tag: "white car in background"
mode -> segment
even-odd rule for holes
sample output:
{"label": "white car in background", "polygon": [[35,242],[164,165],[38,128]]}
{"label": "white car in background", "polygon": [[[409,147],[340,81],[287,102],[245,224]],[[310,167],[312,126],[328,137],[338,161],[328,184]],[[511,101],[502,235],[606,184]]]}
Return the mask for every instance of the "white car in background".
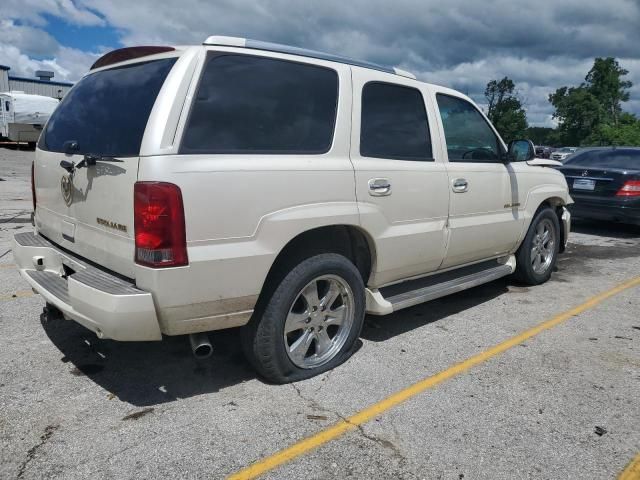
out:
{"label": "white car in background", "polygon": [[550,157],[552,160],[556,160],[564,163],[565,160],[571,155],[579,150],[578,147],[562,147],[552,153]]}

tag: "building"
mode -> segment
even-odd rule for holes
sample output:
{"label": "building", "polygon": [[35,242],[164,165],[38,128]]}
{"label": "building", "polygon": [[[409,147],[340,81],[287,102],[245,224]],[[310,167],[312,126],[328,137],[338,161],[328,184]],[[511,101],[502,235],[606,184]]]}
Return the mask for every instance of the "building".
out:
{"label": "building", "polygon": [[60,99],[66,94],[73,85],[72,83],[56,81],[52,80],[54,73],[50,71],[36,71],[37,78],[30,78],[14,76],[9,73],[11,67],[0,65],[0,92],[17,91],[21,91],[25,93],[45,96]]}

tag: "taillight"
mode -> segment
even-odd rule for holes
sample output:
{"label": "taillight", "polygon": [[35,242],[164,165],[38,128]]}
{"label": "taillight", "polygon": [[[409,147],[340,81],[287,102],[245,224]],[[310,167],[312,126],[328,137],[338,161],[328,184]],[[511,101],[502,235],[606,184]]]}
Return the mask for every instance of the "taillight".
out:
{"label": "taillight", "polygon": [[32,197],[33,209],[35,213],[36,205],[36,199],[35,178],[35,167],[34,162],[32,162],[31,169],[31,187]]}
{"label": "taillight", "polygon": [[174,184],[162,182],[136,182],[134,188],[135,263],[153,267],[169,267],[188,265],[183,204],[180,188]]}
{"label": "taillight", "polygon": [[640,196],[640,180],[627,180],[624,184],[618,191],[615,196],[624,196],[631,197]]}

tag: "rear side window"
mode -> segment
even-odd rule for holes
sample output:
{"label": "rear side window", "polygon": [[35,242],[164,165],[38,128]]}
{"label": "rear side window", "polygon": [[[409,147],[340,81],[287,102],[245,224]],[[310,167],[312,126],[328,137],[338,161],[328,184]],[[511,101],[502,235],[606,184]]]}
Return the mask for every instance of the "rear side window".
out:
{"label": "rear side window", "polygon": [[68,153],[89,154],[97,154],[107,156],[138,156],[142,139],[149,115],[162,85],[175,62],[176,58],[170,58],[123,66],[96,72],[81,79],[66,95],[52,114],[38,144],[41,149],[57,152],[65,152],[67,142],[77,142],[78,148]]}
{"label": "rear side window", "polygon": [[499,162],[502,151],[498,138],[484,118],[472,104],[463,99],[443,94],[437,94],[437,101],[443,125],[447,147],[449,162],[464,162],[487,163]]}
{"label": "rear side window", "polygon": [[380,82],[369,82],[363,87],[362,96],[361,129],[360,136],[360,155],[366,157],[422,161],[433,160],[430,136],[426,112],[423,97],[418,89]]}
{"label": "rear side window", "polygon": [[245,55],[222,55],[213,53],[208,58],[191,111],[181,145],[181,153],[316,154],[328,152],[332,143],[338,97],[338,75],[334,70],[318,66],[268,58]]}
{"label": "rear side window", "polygon": [[566,165],[588,167],[593,167],[612,168],[634,170],[640,170],[640,149],[636,150],[630,149],[608,149],[606,150],[593,150],[577,153],[564,164]]}

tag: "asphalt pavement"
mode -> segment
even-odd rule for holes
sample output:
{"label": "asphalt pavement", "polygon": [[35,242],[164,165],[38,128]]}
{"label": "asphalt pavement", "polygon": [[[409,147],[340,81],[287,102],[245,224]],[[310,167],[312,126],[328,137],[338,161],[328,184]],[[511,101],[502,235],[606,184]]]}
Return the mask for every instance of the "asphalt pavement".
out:
{"label": "asphalt pavement", "polygon": [[[640,228],[582,221],[575,222],[570,244],[548,284],[526,288],[504,279],[385,317],[367,316],[359,350],[347,363],[324,375],[292,385],[273,386],[257,378],[241,354],[236,329],[211,334],[215,354],[203,363],[192,358],[187,338],[173,337],[160,342],[121,343],[100,339],[77,324],[43,314],[44,299],[34,294],[16,271],[9,244],[14,233],[32,230],[29,171],[34,152],[0,148],[0,479],[68,478],[223,478],[317,434],[389,396],[483,352],[604,292],[640,275]],[[420,479],[613,479],[640,451],[640,286],[622,291],[541,332],[385,410],[380,415],[286,461],[273,463],[263,477],[276,479],[381,478]]]}

